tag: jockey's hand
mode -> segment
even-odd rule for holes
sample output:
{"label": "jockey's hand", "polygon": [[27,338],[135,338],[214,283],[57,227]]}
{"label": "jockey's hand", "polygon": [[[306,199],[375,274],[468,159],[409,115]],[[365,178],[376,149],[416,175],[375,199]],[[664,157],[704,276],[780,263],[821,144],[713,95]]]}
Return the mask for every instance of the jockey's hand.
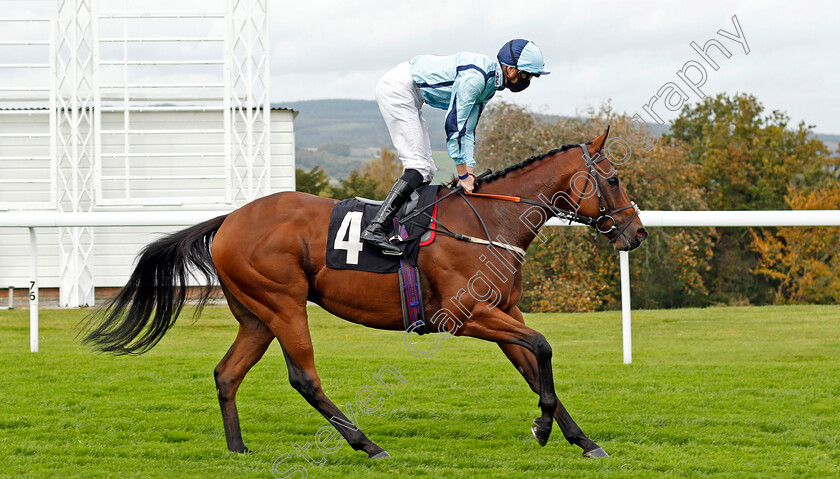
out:
{"label": "jockey's hand", "polygon": [[475,178],[471,173],[467,178],[463,180],[458,180],[460,181],[460,185],[462,186],[466,193],[471,193],[473,191]]}

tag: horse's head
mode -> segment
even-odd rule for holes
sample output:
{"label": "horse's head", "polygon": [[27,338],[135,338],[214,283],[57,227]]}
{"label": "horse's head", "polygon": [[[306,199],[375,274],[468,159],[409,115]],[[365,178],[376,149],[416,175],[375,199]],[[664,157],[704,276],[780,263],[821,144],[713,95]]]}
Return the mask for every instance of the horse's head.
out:
{"label": "horse's head", "polygon": [[647,238],[648,234],[640,220],[638,207],[629,198],[615,170],[604,149],[609,130],[609,125],[603,134],[584,146],[586,150],[581,149],[579,170],[572,178],[570,186],[572,198],[579,198],[577,214],[594,220],[592,225],[601,233],[605,235],[617,250],[624,251],[635,249]]}

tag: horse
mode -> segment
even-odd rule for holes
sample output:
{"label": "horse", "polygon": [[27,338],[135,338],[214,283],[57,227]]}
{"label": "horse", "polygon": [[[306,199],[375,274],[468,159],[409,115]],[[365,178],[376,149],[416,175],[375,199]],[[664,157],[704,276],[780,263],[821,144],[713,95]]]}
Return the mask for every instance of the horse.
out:
{"label": "horse", "polygon": [[[314,352],[307,321],[307,300],[315,303],[334,315],[369,328],[404,331],[397,273],[379,273],[327,268],[325,262],[328,223],[335,200],[297,192],[281,192],[255,200],[234,211],[158,239],[143,249],[125,287],[85,323],[83,341],[101,351],[116,354],[142,354],[157,344],[175,322],[186,301],[186,286],[191,274],[206,281],[195,315],[201,313],[216,280],[239,327],[235,341],[213,371],[228,450],[243,453],[251,452],[243,443],[236,403],[236,391],[247,373],[260,359],[275,338],[282,347],[291,386],[334,426],[352,448],[374,459],[389,457],[389,453],[365,436],[324,393],[314,362]],[[552,348],[543,335],[527,326],[517,304],[522,293],[521,268],[524,252],[537,236],[542,225],[553,215],[589,224],[610,240],[616,250],[634,250],[647,236],[634,203],[630,201],[604,149],[609,126],[602,135],[583,145],[567,145],[478,179],[472,194],[442,186],[438,193],[438,223],[456,234],[441,234],[429,245],[421,248],[417,260],[425,303],[425,312],[433,331],[496,342],[539,399],[540,416],[533,421],[532,432],[540,445],[546,445],[555,419],[568,443],[582,447],[584,457],[604,457],[609,455],[583,433],[556,396],[551,367]],[[477,270],[487,266],[493,254],[498,262],[484,277],[485,286],[494,290],[492,305],[484,293],[466,294],[464,289]],[[484,237],[484,243],[459,241]]]}

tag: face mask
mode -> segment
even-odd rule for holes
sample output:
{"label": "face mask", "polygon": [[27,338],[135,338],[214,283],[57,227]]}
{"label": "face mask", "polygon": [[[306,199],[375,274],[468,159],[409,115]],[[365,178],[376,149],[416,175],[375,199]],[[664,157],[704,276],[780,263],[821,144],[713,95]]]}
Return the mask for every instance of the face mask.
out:
{"label": "face mask", "polygon": [[506,82],[509,90],[514,93],[523,91],[525,89],[530,85],[530,78],[526,79],[519,78],[516,83],[512,83],[508,81]]}

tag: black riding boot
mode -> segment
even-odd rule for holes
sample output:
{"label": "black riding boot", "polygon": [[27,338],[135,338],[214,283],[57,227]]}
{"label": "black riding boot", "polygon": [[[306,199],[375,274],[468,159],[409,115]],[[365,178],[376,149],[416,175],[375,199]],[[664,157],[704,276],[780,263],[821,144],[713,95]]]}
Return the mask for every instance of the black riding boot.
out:
{"label": "black riding boot", "polygon": [[409,197],[415,188],[401,177],[395,182],[373,220],[361,234],[362,240],[383,250],[384,254],[401,255],[401,250],[397,247],[389,242],[387,238],[388,231],[391,231],[391,224],[394,217],[398,211]]}

